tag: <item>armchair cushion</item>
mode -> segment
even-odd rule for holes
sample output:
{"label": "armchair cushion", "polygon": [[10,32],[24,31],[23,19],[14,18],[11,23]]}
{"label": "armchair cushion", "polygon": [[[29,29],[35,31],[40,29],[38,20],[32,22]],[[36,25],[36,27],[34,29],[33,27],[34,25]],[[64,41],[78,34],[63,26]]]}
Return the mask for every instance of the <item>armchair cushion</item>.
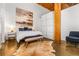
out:
{"label": "armchair cushion", "polygon": [[66,39],[68,41],[78,43],[79,41],[79,37],[69,36],[67,36]]}

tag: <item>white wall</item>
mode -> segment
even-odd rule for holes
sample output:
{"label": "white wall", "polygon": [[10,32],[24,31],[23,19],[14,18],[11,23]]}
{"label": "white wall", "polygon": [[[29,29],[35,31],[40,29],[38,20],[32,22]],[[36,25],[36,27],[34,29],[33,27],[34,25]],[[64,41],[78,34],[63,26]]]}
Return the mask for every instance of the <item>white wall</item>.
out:
{"label": "white wall", "polygon": [[41,19],[39,19],[41,15],[49,12],[50,11],[44,8],[39,6],[39,5],[31,3],[17,3],[13,4],[9,3],[11,4],[7,4],[5,5],[6,17],[6,29],[7,27],[6,31],[10,30],[9,29],[9,26],[15,26],[15,22],[16,12],[16,8],[19,8],[24,9],[30,11],[34,12],[33,13],[33,20],[34,18],[33,23],[33,28],[36,28],[34,29],[39,30],[39,23],[40,25],[39,20]]}
{"label": "white wall", "polygon": [[41,15],[45,14],[49,12],[51,12],[45,8],[38,5],[39,4],[27,3],[18,3],[20,4],[16,4],[15,3],[16,7],[20,8],[30,11],[34,12],[33,13],[33,27],[35,30],[39,30],[40,26],[39,28],[40,23],[40,21],[39,23]]}
{"label": "white wall", "polygon": [[33,27],[37,30],[39,30],[39,23],[40,25],[39,20],[41,19],[39,19],[41,15],[42,15],[49,12],[50,11],[44,8],[39,6],[39,5],[31,3],[17,3],[11,4],[13,3],[9,3],[7,4],[3,4],[5,5],[4,9],[5,7],[4,12],[5,10],[5,18],[4,16],[5,20],[5,32],[7,33],[12,25],[14,28],[16,24],[16,8],[19,8],[24,9],[30,11],[34,12],[33,13],[33,20],[34,18],[33,23]]}
{"label": "white wall", "polygon": [[68,36],[70,31],[79,31],[79,4],[76,5],[63,10],[61,13],[61,36],[62,40],[65,40],[66,36]]}

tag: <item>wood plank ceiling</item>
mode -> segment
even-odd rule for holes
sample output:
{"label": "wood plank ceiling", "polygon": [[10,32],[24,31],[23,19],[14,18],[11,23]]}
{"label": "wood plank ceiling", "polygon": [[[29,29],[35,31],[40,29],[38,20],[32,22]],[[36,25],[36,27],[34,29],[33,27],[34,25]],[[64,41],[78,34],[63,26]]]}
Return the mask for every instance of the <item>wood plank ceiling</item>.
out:
{"label": "wood plank ceiling", "polygon": [[[38,5],[40,5],[46,8],[51,11],[54,10],[54,3],[38,3]],[[68,8],[77,4],[79,3],[61,3],[61,10]]]}

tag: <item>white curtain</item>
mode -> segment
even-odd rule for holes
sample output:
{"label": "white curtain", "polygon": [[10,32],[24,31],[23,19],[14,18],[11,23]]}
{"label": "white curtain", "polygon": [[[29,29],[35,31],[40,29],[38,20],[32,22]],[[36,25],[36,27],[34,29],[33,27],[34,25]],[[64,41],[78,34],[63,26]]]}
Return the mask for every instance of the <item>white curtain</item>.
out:
{"label": "white curtain", "polygon": [[48,38],[53,40],[54,38],[54,16],[53,18],[54,14],[53,12],[53,11],[46,14],[41,17],[41,22],[40,20],[41,24],[40,26],[41,28],[41,32],[43,33],[44,37]]}
{"label": "white curtain", "polygon": [[3,8],[0,8],[0,44],[5,42],[5,30],[4,28],[5,26],[4,20],[5,16],[4,18],[5,13]]}
{"label": "white curtain", "polygon": [[2,37],[1,32],[1,16],[0,18],[0,44],[1,42]]}

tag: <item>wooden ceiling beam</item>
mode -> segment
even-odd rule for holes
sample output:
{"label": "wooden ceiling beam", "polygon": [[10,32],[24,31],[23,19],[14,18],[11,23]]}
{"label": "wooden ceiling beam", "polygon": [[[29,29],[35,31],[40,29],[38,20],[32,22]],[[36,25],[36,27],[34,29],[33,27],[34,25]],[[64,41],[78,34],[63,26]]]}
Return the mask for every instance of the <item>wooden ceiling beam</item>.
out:
{"label": "wooden ceiling beam", "polygon": [[46,8],[51,11],[54,10],[53,6],[54,8],[54,4],[52,3],[39,3],[37,4]]}
{"label": "wooden ceiling beam", "polygon": [[[54,11],[54,3],[38,3],[38,5],[40,5],[46,8],[51,11]],[[61,3],[61,10],[68,8],[77,4],[79,3]]]}

